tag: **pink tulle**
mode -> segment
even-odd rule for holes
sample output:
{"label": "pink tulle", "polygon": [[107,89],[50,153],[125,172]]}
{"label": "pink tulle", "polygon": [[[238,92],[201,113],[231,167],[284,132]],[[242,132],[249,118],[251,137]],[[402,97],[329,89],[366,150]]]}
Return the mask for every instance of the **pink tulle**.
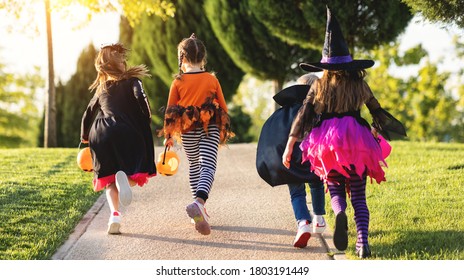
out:
{"label": "pink tulle", "polygon": [[359,124],[356,119],[350,116],[346,116],[341,118],[333,118],[323,121],[321,126],[312,129],[311,133],[306,137],[300,145],[302,152],[302,162],[309,160],[311,166],[311,170],[323,180],[327,180],[327,176],[330,171],[334,170],[347,177],[350,177],[346,170],[351,170],[353,165],[356,173],[361,177],[365,171],[368,176],[374,179],[379,183],[385,180],[385,174],[381,165],[388,167],[383,157],[381,147],[368,128]]}
{"label": "pink tulle", "polygon": [[378,139],[382,152],[382,157],[385,159],[389,156],[392,150],[392,148],[390,144],[385,140],[383,136],[379,135],[378,134]]}
{"label": "pink tulle", "polygon": [[[95,192],[101,191],[102,190],[111,184],[115,182],[115,174],[104,177],[98,179],[94,178],[93,183],[93,187]],[[149,178],[150,178],[157,175],[155,174],[150,175],[147,173],[137,173],[129,176],[129,179],[136,182],[137,185],[141,187],[147,183]]]}

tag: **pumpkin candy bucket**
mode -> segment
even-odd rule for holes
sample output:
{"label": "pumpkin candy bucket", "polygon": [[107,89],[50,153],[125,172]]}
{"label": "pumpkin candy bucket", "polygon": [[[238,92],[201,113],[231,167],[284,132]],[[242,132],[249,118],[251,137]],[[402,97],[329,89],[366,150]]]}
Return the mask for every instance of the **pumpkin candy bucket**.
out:
{"label": "pumpkin candy bucket", "polygon": [[173,151],[168,150],[168,146],[166,146],[164,152],[160,154],[156,166],[158,173],[165,176],[171,176],[175,174],[177,172],[180,161],[178,155]]}
{"label": "pumpkin candy bucket", "polygon": [[89,146],[82,149],[80,149],[80,144],[79,147],[80,150],[77,156],[77,164],[81,170],[86,171],[84,172],[89,172],[93,171],[92,158]]}

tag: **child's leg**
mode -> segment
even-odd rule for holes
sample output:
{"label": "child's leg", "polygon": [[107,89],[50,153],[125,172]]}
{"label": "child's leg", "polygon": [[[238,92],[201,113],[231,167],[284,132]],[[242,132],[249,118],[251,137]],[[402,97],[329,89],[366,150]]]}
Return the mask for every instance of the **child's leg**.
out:
{"label": "child's leg", "polygon": [[189,132],[182,135],[182,144],[188,160],[189,164],[189,180],[191,193],[193,198],[195,199],[197,190],[198,183],[200,179],[200,157],[199,142],[201,134],[198,130],[194,130]]}
{"label": "child's leg", "polygon": [[306,220],[310,223],[311,223],[311,218],[308,207],[307,206],[305,184],[303,183],[299,183],[301,184],[288,184],[290,194],[291,202],[294,214],[297,221]]}
{"label": "child's leg", "polygon": [[203,130],[199,144],[200,168],[200,175],[199,179],[196,193],[196,197],[204,200],[205,201],[207,200],[213,183],[216,170],[217,162],[217,157],[219,141],[219,128],[215,125],[210,125],[208,128],[208,135]]}
{"label": "child's leg", "polygon": [[325,202],[324,183],[320,180],[313,180],[309,182],[311,195],[312,203],[314,218],[312,223],[313,227],[313,233],[323,233],[326,227],[326,223],[324,217],[322,216],[326,214],[325,207]]}
{"label": "child's leg", "polygon": [[366,188],[366,178],[361,178],[355,174],[350,174],[351,176],[350,184],[351,194],[351,201],[354,211],[354,219],[356,223],[357,233],[357,237],[356,248],[358,249],[364,245],[368,245],[368,236],[369,220],[370,216],[366,201],[366,196],[365,192]]}
{"label": "child's leg", "polygon": [[331,198],[331,205],[335,215],[336,215],[340,212],[345,212],[347,205],[346,199],[345,182],[345,177],[337,172],[330,172],[328,176],[328,180],[327,184]]}
{"label": "child's leg", "polygon": [[313,211],[314,215],[324,215],[326,214],[325,207],[325,201],[324,184],[322,181],[318,180],[314,180],[314,181],[309,182],[310,189],[312,202]]}
{"label": "child's leg", "polygon": [[119,193],[116,187],[115,183],[111,183],[106,189],[106,196],[111,213],[115,212],[115,211],[119,212]]}
{"label": "child's leg", "polygon": [[304,183],[296,184],[288,184],[291,200],[293,211],[298,224],[298,230],[295,238],[293,243],[293,247],[302,248],[306,247],[309,240],[311,236],[311,229],[310,225],[312,221],[311,216],[308,209],[306,199],[306,187]]}
{"label": "child's leg", "polygon": [[108,226],[107,233],[110,234],[120,234],[120,229],[121,217],[119,211],[119,193],[118,191],[115,183],[110,184],[106,189],[106,195],[109,207],[111,212],[110,217],[108,222]]}
{"label": "child's leg", "polygon": [[346,249],[348,245],[348,228],[347,217],[345,212],[347,205],[346,200],[345,181],[345,177],[337,172],[331,171],[328,176],[328,181],[327,183],[331,197],[331,204],[334,212],[336,216],[334,232],[333,237],[334,244],[337,249],[342,251]]}

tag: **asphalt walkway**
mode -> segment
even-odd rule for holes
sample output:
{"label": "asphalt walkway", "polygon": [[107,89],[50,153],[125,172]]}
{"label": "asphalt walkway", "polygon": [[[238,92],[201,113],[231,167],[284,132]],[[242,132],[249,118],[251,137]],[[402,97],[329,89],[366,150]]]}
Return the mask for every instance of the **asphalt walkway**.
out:
{"label": "asphalt walkway", "polygon": [[[103,194],[78,225],[68,240],[54,255],[52,259],[81,260],[324,260],[343,259],[344,255],[337,252],[331,239],[331,230],[327,229],[323,235],[313,234],[306,248],[302,249],[293,248],[292,243],[297,230],[290,202],[289,192],[287,186],[270,187],[257,174],[255,166],[256,144],[231,144],[220,148],[218,156],[218,167],[213,187],[206,205],[212,228],[211,235],[205,236],[197,233],[185,212],[185,206],[192,201],[188,183],[188,165],[183,150],[177,151],[181,161],[178,174],[168,177],[159,175],[151,179],[147,186],[133,188],[133,201],[131,205],[121,209],[123,217],[120,235],[107,235],[106,230],[110,212]],[[156,147],[156,156],[164,150],[160,147]]]}

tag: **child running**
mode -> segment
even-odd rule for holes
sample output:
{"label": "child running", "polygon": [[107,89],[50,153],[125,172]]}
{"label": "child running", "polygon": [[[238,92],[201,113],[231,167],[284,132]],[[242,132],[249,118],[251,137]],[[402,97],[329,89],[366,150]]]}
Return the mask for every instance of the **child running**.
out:
{"label": "child running", "polygon": [[289,168],[294,143],[300,138],[304,138],[300,146],[302,153],[303,161],[310,161],[311,170],[327,183],[331,198],[331,204],[336,217],[334,235],[334,245],[339,250],[345,250],[348,245],[348,223],[345,211],[347,206],[346,199],[346,192],[350,195],[357,230],[356,253],[359,258],[366,258],[372,255],[368,240],[369,212],[366,202],[366,176],[372,177],[379,183],[385,180],[385,174],[381,166],[386,166],[385,157],[379,144],[379,139],[372,135],[370,125],[360,115],[361,106],[366,104],[369,109],[374,121],[374,128],[380,133],[388,137],[388,130],[406,136],[403,125],[383,109],[373,95],[368,85],[364,80],[366,73],[364,69],[374,66],[374,60],[353,60],[351,56],[336,19],[327,7],[327,28],[322,60],[317,63],[303,63],[299,66],[304,70],[312,72],[323,71],[322,78],[314,82],[301,109],[294,120],[282,159],[283,165]]}
{"label": "child running", "polygon": [[[289,170],[282,165],[282,157],[287,141],[293,119],[300,109],[307,94],[313,82],[319,78],[313,74],[305,74],[297,79],[297,84],[286,88],[276,94],[273,98],[281,107],[270,116],[263,125],[261,131],[257,146],[256,165],[258,173],[269,185],[274,186],[287,184],[289,190],[291,203],[297,226],[297,232],[292,245],[297,248],[305,248],[307,245],[312,233],[323,233],[326,227],[324,216],[326,214],[325,209],[325,199],[324,184],[319,177],[312,172],[308,172],[310,168],[308,161],[302,164],[301,151],[298,149],[294,151]],[[309,184],[314,217],[311,217],[307,204],[306,195],[307,195],[305,182]],[[294,145],[299,146],[300,142],[295,142]]]}
{"label": "child running", "polygon": [[219,144],[224,144],[233,134],[230,130],[230,121],[227,113],[228,111],[220,84],[214,75],[205,71],[206,57],[207,57],[206,48],[202,41],[193,34],[188,38],[183,39],[179,44],[177,49],[178,53],[179,71],[171,85],[165,115],[164,127],[162,132],[165,138],[165,146],[173,147],[174,139],[181,141],[189,163],[189,176],[190,188],[194,201],[186,207],[186,212],[194,223],[197,231],[204,235],[209,235],[211,231],[205,206],[211,190],[215,174],[218,149]]}
{"label": "child running", "polygon": [[93,185],[94,191],[100,191],[106,188],[106,195],[111,213],[108,224],[108,234],[120,234],[121,215],[119,208],[119,202],[126,207],[132,200],[131,186],[137,185],[142,186],[147,183],[149,178],[156,175],[156,169],[154,161],[154,151],[153,138],[150,127],[151,117],[150,107],[140,79],[149,75],[147,68],[143,65],[127,68],[126,63],[126,57],[128,50],[120,43],[102,47],[95,60],[95,67],[97,71],[97,77],[89,89],[96,91],[82,117],[81,130],[81,142],[88,143],[91,150],[94,174]]}

